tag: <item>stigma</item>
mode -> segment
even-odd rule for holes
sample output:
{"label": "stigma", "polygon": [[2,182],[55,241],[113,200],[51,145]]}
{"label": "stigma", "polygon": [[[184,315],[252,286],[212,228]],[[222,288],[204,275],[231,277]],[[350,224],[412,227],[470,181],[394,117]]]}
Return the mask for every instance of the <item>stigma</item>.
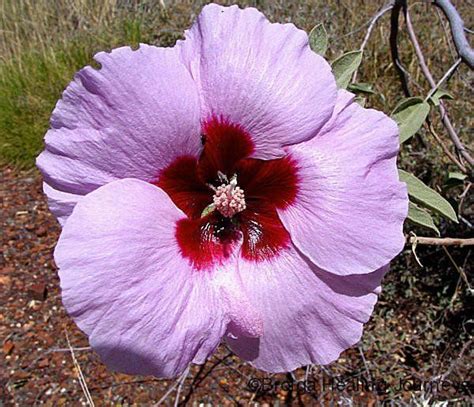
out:
{"label": "stigma", "polygon": [[218,211],[225,217],[230,218],[246,209],[245,195],[243,190],[237,185],[237,177],[235,174],[228,183],[226,176],[222,177],[219,173],[221,181],[226,181],[215,189],[215,192],[213,196],[213,205],[217,211]]}

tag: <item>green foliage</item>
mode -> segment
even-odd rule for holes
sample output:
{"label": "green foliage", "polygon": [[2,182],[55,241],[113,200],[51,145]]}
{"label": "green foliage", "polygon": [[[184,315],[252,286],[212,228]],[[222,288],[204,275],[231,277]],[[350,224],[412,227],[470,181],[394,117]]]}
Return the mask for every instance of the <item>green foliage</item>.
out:
{"label": "green foliage", "polygon": [[43,147],[43,137],[49,125],[49,118],[54,107],[62,92],[72,79],[75,72],[86,65],[93,63],[92,56],[98,51],[123,45],[130,45],[136,48],[139,43],[148,40],[143,37],[141,22],[136,19],[130,20],[126,19],[118,22],[111,32],[104,32],[85,34],[74,36],[55,47],[44,49],[27,48],[17,56],[0,64],[0,119],[0,157],[1,163],[9,163],[22,167],[30,167]]}
{"label": "green foliage", "polygon": [[467,179],[467,175],[459,172],[449,172],[445,184],[445,188],[447,189],[463,185],[465,180]]}
{"label": "green foliage", "polygon": [[142,40],[141,26],[141,22],[138,20],[130,20],[124,22],[124,37],[128,39],[129,44],[134,48],[137,48]]}
{"label": "green foliage", "polygon": [[[200,11],[204,1],[165,1],[167,9],[159,11],[159,2],[140,1],[46,0],[1,0],[0,5],[0,144],[2,161],[7,160],[6,153],[18,164],[31,167],[42,145],[42,138],[56,100],[77,69],[91,62],[91,57],[95,52],[120,45],[144,42],[172,46]],[[473,298],[441,247],[418,246],[418,254],[425,268],[417,267],[407,249],[392,262],[391,272],[386,275],[380,301],[363,337],[364,352],[371,366],[389,382],[411,374],[421,365],[424,380],[429,382],[433,371],[450,359],[458,361],[450,379],[461,381],[469,375],[470,358],[457,359],[463,342],[469,339],[465,329],[467,306]],[[319,20],[324,22],[332,42],[326,54],[335,59],[333,50],[358,49],[365,33],[367,20],[380,8],[379,2],[349,0],[341,8],[341,1],[318,2],[317,12]],[[382,110],[394,105],[401,97],[400,84],[392,66],[389,44],[389,19],[385,17],[378,22],[364,51],[364,63],[360,69],[360,79],[377,84],[377,91],[385,99],[370,96],[370,106]],[[459,196],[465,178],[463,174],[448,175],[448,171],[455,168],[442,153],[440,146],[428,139],[428,148],[415,140],[409,145],[402,145],[399,163],[417,174],[429,168],[433,185],[457,185],[451,196]],[[412,17],[430,69],[440,78],[442,68],[452,65],[448,44],[443,39],[439,24],[433,24],[433,13],[413,13]],[[300,28],[309,30],[314,25],[315,7],[311,1],[281,2],[238,0],[241,7],[256,6],[274,22],[292,21]],[[456,97],[450,110],[450,117],[459,129],[468,129],[472,100],[471,90],[463,81],[461,75],[456,74],[449,80],[449,88]],[[20,5],[26,1],[36,6],[30,16],[22,11],[18,19],[12,19],[8,13],[4,13],[11,26],[2,25],[2,13],[6,4]],[[409,64],[410,72],[419,83],[426,86],[416,73],[416,56],[411,46],[401,37],[399,46],[402,60]],[[344,375],[360,362],[359,351],[346,352],[345,364],[331,364],[333,376]],[[448,236],[470,237],[468,227],[462,222],[456,226],[450,221],[442,231]],[[469,255],[469,247],[448,249],[460,268]],[[457,6],[462,16],[470,16],[469,2],[458,1]],[[134,4],[143,9],[146,20],[135,17]],[[128,25],[118,13],[119,8],[126,9]],[[13,25],[23,26],[24,35],[17,35]],[[402,403],[400,394],[394,394],[391,403]],[[51,42],[43,41],[42,32],[50,33]],[[14,60],[5,50],[8,46],[15,50]],[[44,12],[37,12],[37,3],[45,3]],[[56,63],[57,54],[63,54],[64,61]],[[361,92],[349,85],[348,89],[365,97]],[[440,395],[435,396],[431,403],[439,403]],[[459,134],[467,140],[468,130]],[[53,72],[53,62],[60,72]],[[414,216],[412,203],[409,218]],[[434,115],[433,126],[439,126]],[[431,97],[427,102],[434,104]]]}
{"label": "green foliage", "polygon": [[407,184],[408,193],[412,198],[425,207],[426,207],[457,223],[458,222],[456,214],[450,203],[437,192],[427,186],[420,180],[413,175],[400,169],[399,171],[400,180]]}
{"label": "green foliage", "polygon": [[318,54],[324,56],[327,50],[328,46],[328,38],[326,30],[323,24],[318,24],[310,31],[309,36],[309,43],[312,50]]}
{"label": "green foliage", "polygon": [[441,89],[437,89],[435,93],[429,98],[429,101],[435,106],[439,106],[441,98],[442,99],[446,99],[453,100],[454,98],[451,94],[447,92],[447,91],[440,88]]}
{"label": "green foliage", "polygon": [[426,211],[422,209],[413,203],[409,201],[409,210],[407,219],[413,223],[417,225],[431,229],[435,231],[437,235],[440,235],[439,231],[435,224],[431,215]]}
{"label": "green foliage", "polygon": [[373,85],[372,85],[368,83],[353,83],[348,85],[347,89],[352,92],[359,93],[368,94],[368,95],[372,94],[372,95],[377,93],[373,90]]}
{"label": "green foliage", "polygon": [[464,181],[467,177],[467,175],[459,172],[449,172],[448,175],[448,179],[451,180]]}
{"label": "green foliage", "polygon": [[0,145],[1,159],[21,166],[31,162],[41,149],[42,145],[42,138],[48,126],[48,119],[53,108],[62,91],[76,70],[89,61],[84,49],[72,43],[70,49],[59,49],[46,55],[32,50],[22,56],[21,65],[21,70],[19,70],[15,61],[0,66],[0,92],[2,96],[0,100],[0,131],[2,138]]}
{"label": "green foliage", "polygon": [[392,118],[396,121],[399,126],[400,136],[400,143],[403,143],[412,137],[421,127],[427,118],[430,111],[430,105],[422,99],[418,97],[410,97],[402,100],[392,113]]}
{"label": "green foliage", "polygon": [[339,88],[346,89],[350,82],[351,78],[353,74],[358,68],[362,60],[362,51],[358,50],[359,51],[351,51],[346,53],[342,55],[332,62],[332,67],[333,73],[336,79],[336,82]]}

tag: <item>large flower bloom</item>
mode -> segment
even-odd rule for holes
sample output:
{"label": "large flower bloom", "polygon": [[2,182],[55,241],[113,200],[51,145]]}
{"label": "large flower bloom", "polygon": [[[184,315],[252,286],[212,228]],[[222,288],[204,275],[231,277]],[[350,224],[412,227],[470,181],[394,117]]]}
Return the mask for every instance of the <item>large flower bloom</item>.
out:
{"label": "large flower bloom", "polygon": [[403,247],[402,225],[407,211],[406,189],[397,176],[398,129],[394,122],[381,112],[360,107],[349,92],[337,89],[329,64],[309,49],[307,35],[290,24],[272,24],[256,9],[211,5],[206,6],[184,39],[171,49],[142,45],[136,50],[125,47],[94,56],[101,69],[87,67],[79,71],[55,108],[45,140],[46,148],[36,161],[43,174],[50,208],[64,226],[55,253],[65,306],[105,362],[114,369],[133,374],[151,374],[168,377],[179,374],[192,362],[202,364],[223,340],[241,357],[267,372],[289,371],[304,364],[326,364],[336,359],[341,352],[357,342],[372,311],[387,264]]}

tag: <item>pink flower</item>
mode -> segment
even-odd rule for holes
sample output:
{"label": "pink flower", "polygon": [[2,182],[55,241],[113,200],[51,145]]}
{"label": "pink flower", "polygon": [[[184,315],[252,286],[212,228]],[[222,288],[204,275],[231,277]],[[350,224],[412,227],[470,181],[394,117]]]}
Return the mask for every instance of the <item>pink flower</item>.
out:
{"label": "pink flower", "polygon": [[184,40],[171,49],[142,45],[135,51],[126,47],[95,55],[101,69],[87,67],[78,72],[54,110],[45,142],[46,148],[36,161],[43,174],[51,209],[64,227],[54,255],[59,268],[64,305],[81,329],[88,335],[91,345],[111,368],[132,374],[177,375],[191,363],[203,363],[224,339],[234,352],[257,367],[270,372],[289,371],[306,364],[327,364],[360,339],[364,323],[370,318],[387,264],[404,246],[402,227],[407,211],[407,193],[397,174],[398,131],[395,123],[381,112],[360,107],[349,92],[337,89],[329,64],[309,49],[307,35],[290,24],[270,24],[257,9],[206,5]]}

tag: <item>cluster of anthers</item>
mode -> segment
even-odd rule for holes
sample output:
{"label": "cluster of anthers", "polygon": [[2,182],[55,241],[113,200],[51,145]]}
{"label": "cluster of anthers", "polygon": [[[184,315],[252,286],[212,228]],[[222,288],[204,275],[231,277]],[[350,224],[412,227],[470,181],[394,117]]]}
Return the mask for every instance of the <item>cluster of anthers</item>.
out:
{"label": "cluster of anthers", "polygon": [[244,192],[241,188],[237,186],[237,177],[235,174],[228,183],[226,176],[220,173],[219,176],[221,180],[227,182],[214,189],[213,202],[214,208],[220,212],[225,217],[230,218],[236,214],[246,209],[245,197]]}

